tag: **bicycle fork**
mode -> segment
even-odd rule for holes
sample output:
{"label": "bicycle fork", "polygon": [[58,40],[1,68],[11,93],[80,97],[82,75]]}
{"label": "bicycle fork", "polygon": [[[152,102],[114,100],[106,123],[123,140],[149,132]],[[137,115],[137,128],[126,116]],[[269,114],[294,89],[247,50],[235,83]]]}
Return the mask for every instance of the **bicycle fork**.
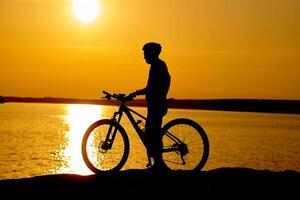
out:
{"label": "bicycle fork", "polygon": [[[116,111],[110,121],[110,125],[106,135],[106,137],[104,141],[101,141],[100,146],[100,150],[103,151],[101,152],[106,151],[112,148],[113,142],[115,138],[117,131],[117,126],[120,122],[122,114],[122,112],[118,111],[117,113]],[[116,119],[119,114],[118,120],[116,120]]]}

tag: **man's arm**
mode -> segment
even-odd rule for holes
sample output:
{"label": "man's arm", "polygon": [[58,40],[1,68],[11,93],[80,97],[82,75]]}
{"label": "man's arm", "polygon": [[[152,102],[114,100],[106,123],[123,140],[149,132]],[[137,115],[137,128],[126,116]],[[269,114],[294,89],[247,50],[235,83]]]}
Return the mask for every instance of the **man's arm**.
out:
{"label": "man's arm", "polygon": [[138,95],[145,95],[147,90],[147,86],[146,88],[144,88],[140,90],[136,90],[136,91],[129,94],[129,97],[133,98],[137,96]]}
{"label": "man's arm", "polygon": [[134,93],[135,96],[140,95],[145,95],[147,90],[147,86],[146,88],[144,88],[140,90],[136,90]]}

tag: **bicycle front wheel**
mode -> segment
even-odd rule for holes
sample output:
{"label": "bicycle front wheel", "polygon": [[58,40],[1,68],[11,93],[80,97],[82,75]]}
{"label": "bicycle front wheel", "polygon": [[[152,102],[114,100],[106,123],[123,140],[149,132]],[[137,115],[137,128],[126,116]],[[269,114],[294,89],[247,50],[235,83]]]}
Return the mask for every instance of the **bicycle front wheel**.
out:
{"label": "bicycle front wheel", "polygon": [[171,121],[166,124],[162,129],[163,135],[162,139],[163,143],[163,159],[165,163],[170,169],[175,170],[201,170],[207,162],[209,153],[209,142],[206,134],[203,128],[199,124],[192,120],[183,118],[179,118]]}
{"label": "bicycle front wheel", "polygon": [[[95,122],[87,129],[84,135],[82,142],[82,147],[81,147],[83,159],[86,164],[90,170],[97,174],[105,172],[117,171],[121,169],[124,165],[128,157],[129,151],[129,142],[128,137],[125,131],[122,126],[116,123],[113,123],[108,119],[104,119]],[[111,123],[112,123],[112,131],[116,128],[116,134],[112,141],[110,148],[107,148],[105,144],[106,139]]]}

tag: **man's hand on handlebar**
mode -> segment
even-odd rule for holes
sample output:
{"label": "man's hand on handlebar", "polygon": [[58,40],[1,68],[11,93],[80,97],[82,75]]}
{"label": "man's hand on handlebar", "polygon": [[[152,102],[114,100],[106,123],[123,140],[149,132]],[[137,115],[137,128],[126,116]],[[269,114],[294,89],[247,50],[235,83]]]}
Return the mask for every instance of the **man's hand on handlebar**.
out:
{"label": "man's hand on handlebar", "polygon": [[136,92],[131,92],[133,93],[130,93],[127,97],[132,99],[136,97],[137,96]]}
{"label": "man's hand on handlebar", "polygon": [[130,101],[134,99],[136,96],[135,92],[132,92],[134,93],[130,93],[127,97],[126,95],[126,101]]}

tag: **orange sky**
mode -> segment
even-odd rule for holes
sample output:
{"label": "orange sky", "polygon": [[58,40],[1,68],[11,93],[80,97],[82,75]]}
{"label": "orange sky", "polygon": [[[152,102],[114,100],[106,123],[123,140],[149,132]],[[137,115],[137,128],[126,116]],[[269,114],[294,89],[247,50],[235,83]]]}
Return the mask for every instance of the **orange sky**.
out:
{"label": "orange sky", "polygon": [[172,79],[169,97],[181,98],[205,99],[214,98],[251,98],[300,99],[300,1],[296,0],[181,0],[99,0],[101,4],[101,14],[91,24],[82,24],[74,16],[71,9],[71,0],[0,0],[0,95],[9,96],[16,96],[90,98],[99,98],[102,90],[126,93],[142,88],[146,84],[149,67],[144,61],[141,48],[147,41],[155,41],[161,43],[163,47],[161,57],[168,65]]}

